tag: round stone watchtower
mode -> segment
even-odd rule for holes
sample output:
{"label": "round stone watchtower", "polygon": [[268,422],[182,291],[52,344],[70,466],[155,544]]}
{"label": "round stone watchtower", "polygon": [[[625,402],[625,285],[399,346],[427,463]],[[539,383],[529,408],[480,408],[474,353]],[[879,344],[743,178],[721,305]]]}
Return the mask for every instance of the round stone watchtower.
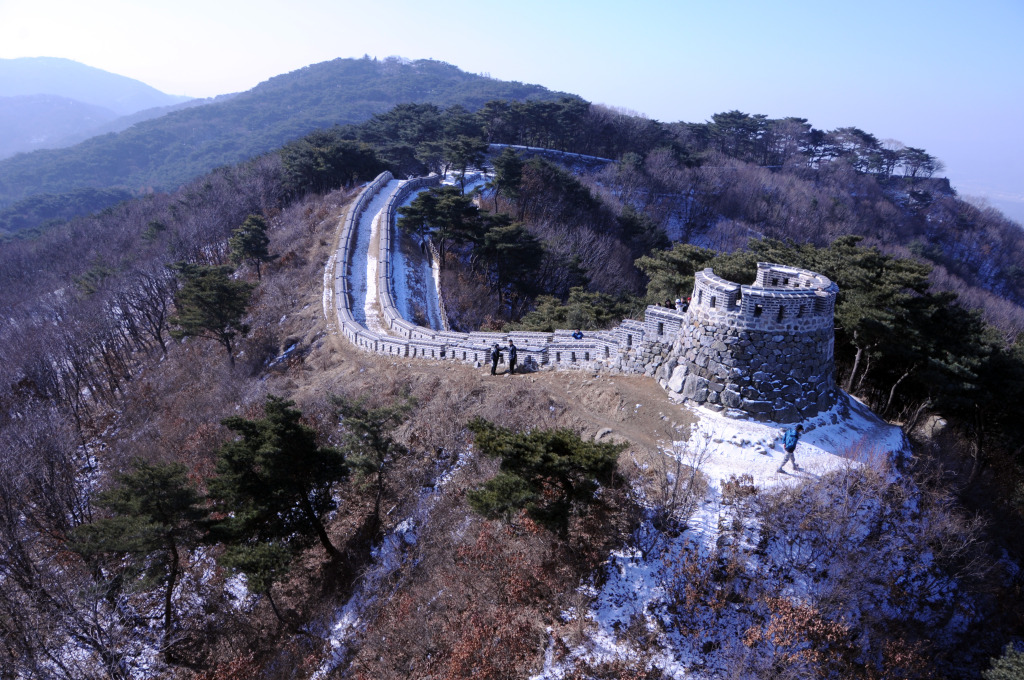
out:
{"label": "round stone watchtower", "polygon": [[697,273],[691,302],[669,358],[670,379],[665,383],[671,397],[734,415],[789,424],[829,409],[837,401],[834,380],[834,307],[838,286],[824,276],[811,271],[776,264],[758,263],[756,282],[750,286],[735,284],[716,276],[709,267]]}

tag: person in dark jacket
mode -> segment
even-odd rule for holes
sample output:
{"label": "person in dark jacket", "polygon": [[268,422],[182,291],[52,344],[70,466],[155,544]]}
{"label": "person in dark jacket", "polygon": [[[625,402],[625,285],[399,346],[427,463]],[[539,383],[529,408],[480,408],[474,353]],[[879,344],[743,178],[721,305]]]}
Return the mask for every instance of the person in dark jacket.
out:
{"label": "person in dark jacket", "polygon": [[490,352],[491,366],[491,375],[496,375],[497,366],[501,358],[501,354],[500,349],[498,343],[495,342],[492,347]]}
{"label": "person in dark jacket", "polygon": [[783,443],[786,454],[785,458],[778,468],[779,473],[785,472],[782,469],[787,461],[792,463],[794,471],[801,470],[800,466],[795,463],[795,449],[798,441],[803,431],[803,426],[799,423],[795,428],[791,428],[785,432],[783,439]]}
{"label": "person in dark jacket", "polygon": [[517,349],[512,340],[510,338],[508,347],[509,367],[508,374],[514,374],[517,362]]}
{"label": "person in dark jacket", "polygon": [[577,329],[573,332],[572,337],[576,340],[581,340],[585,337],[580,329]]}

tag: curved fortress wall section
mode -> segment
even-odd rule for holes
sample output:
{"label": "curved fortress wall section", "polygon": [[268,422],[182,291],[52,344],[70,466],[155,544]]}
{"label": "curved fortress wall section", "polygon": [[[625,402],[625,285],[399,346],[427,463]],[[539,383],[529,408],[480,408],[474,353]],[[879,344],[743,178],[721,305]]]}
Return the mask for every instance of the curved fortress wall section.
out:
{"label": "curved fortress wall section", "polygon": [[570,329],[550,333],[517,331],[460,333],[421,327],[403,318],[396,306],[390,258],[396,210],[411,192],[439,183],[435,176],[401,183],[381,212],[377,292],[386,332],[373,332],[354,319],[348,279],[357,224],[374,196],[392,180],[390,173],[383,173],[367,186],[354,203],[342,225],[338,250],[325,271],[325,311],[332,322],[336,319],[341,333],[360,349],[385,355],[481,365],[488,361],[490,347],[496,342],[504,351],[509,340],[516,342],[522,370],[586,370],[652,376],[673,398],[725,412],[727,416],[788,423],[831,408],[837,398],[833,375],[833,314],[837,285],[814,272],[773,264],[759,264],[757,280],[753,286],[742,286],[717,277],[709,268],[697,273],[691,304],[687,312],[653,305],[646,309],[643,320],[627,319],[613,329],[586,333],[584,339],[573,338]]}
{"label": "curved fortress wall section", "polygon": [[756,282],[750,286],[734,284],[717,276],[708,268],[696,274],[691,306],[669,359],[671,377],[665,386],[673,397],[717,410],[737,409],[759,420],[787,423],[807,418],[830,408],[835,403],[833,315],[838,286],[826,277],[810,271],[776,264],[759,263]]}

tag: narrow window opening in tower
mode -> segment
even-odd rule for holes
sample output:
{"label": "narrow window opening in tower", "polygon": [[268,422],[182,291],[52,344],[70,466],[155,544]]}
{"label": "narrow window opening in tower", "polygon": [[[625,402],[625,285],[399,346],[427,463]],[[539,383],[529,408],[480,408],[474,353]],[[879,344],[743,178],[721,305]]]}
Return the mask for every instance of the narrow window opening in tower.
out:
{"label": "narrow window opening in tower", "polygon": [[715,309],[716,305],[716,297],[712,296],[710,300],[710,307]]}
{"label": "narrow window opening in tower", "polygon": [[664,335],[664,323],[659,321],[658,326],[658,335]]}
{"label": "narrow window opening in tower", "polygon": [[755,317],[760,317],[763,311],[763,306],[758,304],[759,305],[755,305],[753,313]]}
{"label": "narrow window opening in tower", "polygon": [[772,287],[777,287],[778,285],[778,279],[776,278],[772,278]]}
{"label": "narrow window opening in tower", "polygon": [[806,311],[806,305],[800,305],[798,312],[798,318],[803,317]]}
{"label": "narrow window opening in tower", "polygon": [[781,322],[783,320],[784,316],[784,307],[780,305],[778,310],[777,317],[777,321]]}

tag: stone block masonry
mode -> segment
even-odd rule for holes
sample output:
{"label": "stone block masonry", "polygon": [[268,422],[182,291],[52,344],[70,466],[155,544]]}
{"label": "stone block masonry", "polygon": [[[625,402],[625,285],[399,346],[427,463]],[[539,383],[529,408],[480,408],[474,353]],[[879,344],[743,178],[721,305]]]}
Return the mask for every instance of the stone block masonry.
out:
{"label": "stone block masonry", "polygon": [[716,277],[710,268],[696,274],[691,306],[671,352],[671,370],[663,384],[672,398],[721,411],[735,410],[761,421],[793,423],[828,409],[835,403],[833,314],[838,286],[820,274],[775,264],[759,263],[756,282],[751,286],[741,286]]}
{"label": "stone block masonry", "polygon": [[347,279],[355,236],[363,210],[392,177],[385,172],[363,190],[343,223],[337,255],[330,260],[324,282],[333,286],[333,314],[343,335],[360,349],[385,355],[486,365],[491,345],[497,342],[505,353],[510,339],[516,343],[522,370],[578,370],[644,375],[657,379],[673,400],[713,409],[729,416],[782,423],[795,422],[829,409],[835,403],[833,315],[837,286],[821,274],[777,264],[759,263],[755,285],[742,286],[717,277],[709,268],[697,273],[690,307],[687,312],[649,305],[642,321],[629,319],[613,329],[586,333],[582,339],[572,338],[572,331],[491,333],[487,332],[461,333],[418,326],[399,316],[391,283],[391,234],[397,206],[412,192],[439,183],[436,177],[415,179],[401,184],[382,212],[377,291],[388,334],[370,331],[353,318]]}

